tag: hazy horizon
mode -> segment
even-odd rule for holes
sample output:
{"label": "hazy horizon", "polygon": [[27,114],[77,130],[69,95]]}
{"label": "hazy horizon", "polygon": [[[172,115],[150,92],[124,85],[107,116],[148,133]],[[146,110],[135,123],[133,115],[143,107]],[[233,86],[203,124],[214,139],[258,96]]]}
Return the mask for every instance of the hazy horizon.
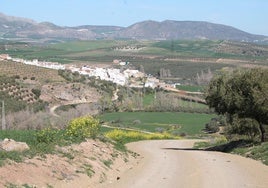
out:
{"label": "hazy horizon", "polygon": [[262,0],[238,0],[234,1],[228,0],[220,2],[217,2],[213,0],[204,0],[200,2],[193,0],[184,1],[166,0],[111,0],[100,0],[96,1],[90,0],[59,0],[55,1],[51,0],[44,1],[28,0],[21,1],[19,0],[0,0],[1,2],[0,12],[6,15],[27,18],[39,22],[47,21],[62,26],[98,25],[109,25],[126,27],[138,22],[147,20],[162,21],[166,20],[187,21],[204,21],[231,26],[249,33],[268,36],[268,25],[265,24],[268,16],[268,1]]}

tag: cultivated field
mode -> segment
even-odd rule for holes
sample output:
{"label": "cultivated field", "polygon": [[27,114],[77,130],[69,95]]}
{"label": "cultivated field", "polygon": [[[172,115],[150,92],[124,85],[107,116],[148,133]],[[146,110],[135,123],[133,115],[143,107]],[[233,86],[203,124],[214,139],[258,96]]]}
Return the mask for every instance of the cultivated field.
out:
{"label": "cultivated field", "polygon": [[180,135],[180,134],[191,135],[195,135],[202,134],[202,130],[204,129],[205,124],[209,122],[211,118],[215,117],[215,115],[211,114],[184,113],[180,112],[123,112],[121,113],[107,113],[101,116],[100,115],[100,119],[105,122],[114,127],[121,127],[130,128],[152,132],[162,132],[166,131],[170,133]]}
{"label": "cultivated field", "polygon": [[39,82],[42,84],[50,82],[55,82],[64,81],[64,79],[60,76],[58,75],[58,71],[56,70],[49,69],[35,66],[31,65],[21,64],[23,63],[17,63],[9,61],[1,61],[0,64],[0,75],[5,76],[3,75],[11,77],[12,76],[22,79],[26,80],[26,79]]}
{"label": "cultivated field", "polygon": [[118,59],[130,62],[130,66],[138,68],[142,65],[146,73],[157,75],[161,68],[169,69],[171,72],[171,76],[181,81],[194,78],[196,74],[209,69],[213,72],[222,68],[231,67],[268,66],[267,57],[268,59],[268,47],[264,45],[249,44],[236,42],[218,41],[209,41],[205,40],[195,41],[142,41],[120,40],[96,40],[94,41],[84,41],[68,42],[36,47],[29,45],[25,46],[25,44],[10,46],[8,50],[0,50],[0,53],[9,53],[10,55],[27,59],[37,59],[49,61],[55,61],[63,63],[101,64],[106,64],[112,66],[113,59]]}

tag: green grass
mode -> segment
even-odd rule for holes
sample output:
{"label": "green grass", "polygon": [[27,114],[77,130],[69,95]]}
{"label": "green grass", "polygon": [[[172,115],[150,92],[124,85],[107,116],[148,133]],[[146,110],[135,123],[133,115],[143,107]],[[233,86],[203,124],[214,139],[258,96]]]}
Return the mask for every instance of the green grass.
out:
{"label": "green grass", "polygon": [[6,138],[12,139],[21,142],[25,142],[31,146],[35,145],[36,143],[36,139],[34,135],[35,135],[37,131],[33,130],[1,130],[0,133],[0,140],[2,140]]}
{"label": "green grass", "polygon": [[202,40],[196,41],[188,40],[175,40],[171,41],[163,41],[157,42],[153,44],[153,47],[157,47],[160,48],[173,52],[174,54],[181,55],[186,56],[184,55],[190,56],[197,55],[203,57],[201,56],[206,57],[212,56],[210,55],[213,54],[213,48],[214,48],[221,42],[219,41],[214,41]]}
{"label": "green grass", "polygon": [[180,90],[188,91],[193,92],[202,92],[204,88],[202,87],[204,86],[190,85],[176,85],[176,88]]}
{"label": "green grass", "polygon": [[77,41],[62,43],[60,43],[50,46],[56,49],[65,51],[74,52],[79,52],[93,50],[108,48],[110,48],[114,46],[120,45],[120,43],[116,41],[110,40],[94,40],[90,41]]}
{"label": "green grass", "polygon": [[258,160],[267,165],[268,165],[268,142],[264,142],[266,143],[257,144],[253,145],[250,147],[235,148],[231,153],[238,154],[247,157],[257,160]]}
{"label": "green grass", "polygon": [[[261,143],[255,142],[251,140],[243,139],[239,141],[241,143],[236,146],[234,146],[233,141],[227,141],[227,139],[223,136],[216,136],[215,138],[210,140],[210,142],[204,141],[206,142],[197,142],[194,144],[194,148],[197,149],[214,148],[218,148],[217,152],[218,151],[227,152],[229,153],[236,154],[249,158],[260,161],[266,165],[268,165],[268,142]],[[228,148],[226,146],[227,144],[229,149],[224,150],[224,148]]]}
{"label": "green grass", "polygon": [[[6,138],[12,139],[16,141],[22,142],[26,142],[29,146],[31,148],[35,147],[37,143],[36,140],[35,135],[36,131],[28,130],[4,130],[6,131],[1,130],[0,133],[0,140],[4,140]],[[13,151],[9,152],[3,151],[0,150],[0,166],[4,164],[5,159],[10,159],[17,162],[21,162],[23,160],[23,156],[30,154],[30,153],[26,151],[22,153],[21,152]]]}
{"label": "green grass", "polygon": [[29,157],[29,158],[33,157],[37,155],[43,155],[49,153],[53,153],[55,150],[55,145],[64,145],[69,144],[65,141],[64,141],[60,135],[64,135],[62,131],[60,131],[54,136],[55,140],[50,142],[45,143],[47,142],[38,141],[37,138],[37,133],[41,133],[39,131],[31,130],[1,130],[0,133],[0,140],[2,140],[6,138],[16,140],[14,141],[21,142],[26,142],[30,149],[22,152],[13,151],[9,152],[4,151],[0,151],[0,166],[3,165],[5,160],[8,159],[15,160],[13,161],[19,162],[23,161],[24,156],[25,157]]}
{"label": "green grass", "polygon": [[[174,131],[178,134],[183,133],[190,135],[201,134],[204,127],[207,122],[209,122],[212,117],[215,117],[215,115],[207,114],[187,113],[177,112],[122,112],[118,113],[107,113],[99,117],[102,121],[109,122],[114,126],[128,127],[141,130],[156,132],[158,128],[162,128],[165,130]],[[138,120],[141,124],[136,124],[133,122]],[[175,125],[176,129],[172,129]]]}

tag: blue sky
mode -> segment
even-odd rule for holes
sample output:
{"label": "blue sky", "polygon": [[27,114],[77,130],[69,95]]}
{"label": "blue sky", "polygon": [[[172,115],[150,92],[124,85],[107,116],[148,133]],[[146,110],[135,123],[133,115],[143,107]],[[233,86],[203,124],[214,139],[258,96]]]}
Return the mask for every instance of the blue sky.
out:
{"label": "blue sky", "polygon": [[39,22],[46,21],[52,22],[58,25],[65,26],[90,25],[109,25],[128,26],[137,22],[147,20],[163,21],[164,20],[174,20],[183,21],[187,20],[198,21],[205,21],[223,24],[232,26],[250,33],[257,34],[268,35],[268,0],[0,0],[0,12],[9,15],[29,18]]}

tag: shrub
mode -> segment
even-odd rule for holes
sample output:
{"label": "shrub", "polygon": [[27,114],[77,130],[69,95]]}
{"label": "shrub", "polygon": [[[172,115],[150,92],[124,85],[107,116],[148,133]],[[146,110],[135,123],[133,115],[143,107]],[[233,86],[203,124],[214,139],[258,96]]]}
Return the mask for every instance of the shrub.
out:
{"label": "shrub", "polygon": [[144,140],[169,139],[171,139],[178,138],[166,133],[162,134],[158,133],[152,134],[148,134],[135,131],[125,131],[116,129],[112,131],[106,133],[105,136],[123,144],[126,143],[133,141]]}
{"label": "shrub", "polygon": [[181,135],[179,136],[184,137],[188,135],[184,132],[183,132],[179,134]]}
{"label": "shrub", "polygon": [[232,125],[228,126],[227,129],[227,133],[230,134],[236,134],[248,136],[248,138],[253,140],[255,138],[261,133],[258,132],[260,132],[259,128],[258,123],[255,119],[247,118],[238,118],[236,115],[233,119]]}
{"label": "shrub", "polygon": [[205,131],[209,133],[215,133],[219,131],[220,130],[218,122],[216,120],[212,119],[210,122],[205,125]]}
{"label": "shrub", "polygon": [[55,142],[55,141],[60,138],[58,136],[59,130],[54,129],[50,128],[46,128],[40,131],[36,134],[36,138],[39,143],[45,143],[47,144]]}
{"label": "shrub", "polygon": [[20,79],[20,75],[15,75],[14,78],[16,79]]}
{"label": "shrub", "polygon": [[38,98],[39,98],[41,94],[41,90],[39,89],[35,89],[34,87],[31,91],[33,92],[31,93],[34,93],[37,97]]}
{"label": "shrub", "polygon": [[76,118],[72,120],[71,120],[69,124],[66,129],[66,135],[71,137],[71,139],[84,139],[89,137],[94,138],[98,135],[100,128],[99,120],[94,118],[90,116],[85,116],[83,117]]}

